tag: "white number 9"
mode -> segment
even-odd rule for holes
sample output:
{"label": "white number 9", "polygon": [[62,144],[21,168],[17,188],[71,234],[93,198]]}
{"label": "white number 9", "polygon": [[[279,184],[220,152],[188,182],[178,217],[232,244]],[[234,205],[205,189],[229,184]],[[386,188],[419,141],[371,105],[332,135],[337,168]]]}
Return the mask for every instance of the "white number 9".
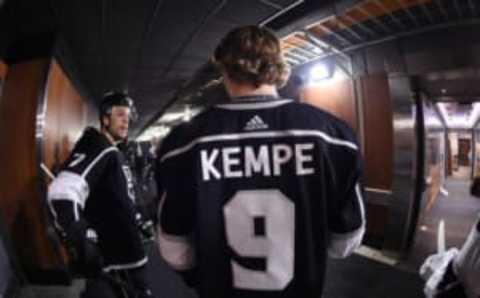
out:
{"label": "white number 9", "polygon": [[[266,258],[266,271],[247,269],[234,260],[231,261],[234,287],[242,289],[271,290],[283,290],[293,278],[294,270],[295,208],[294,203],[278,190],[274,189],[266,190],[238,191],[224,207],[224,214],[226,229],[227,241],[231,248],[239,255],[245,257],[255,257]],[[255,235],[255,219],[260,219],[264,226],[263,235]]]}

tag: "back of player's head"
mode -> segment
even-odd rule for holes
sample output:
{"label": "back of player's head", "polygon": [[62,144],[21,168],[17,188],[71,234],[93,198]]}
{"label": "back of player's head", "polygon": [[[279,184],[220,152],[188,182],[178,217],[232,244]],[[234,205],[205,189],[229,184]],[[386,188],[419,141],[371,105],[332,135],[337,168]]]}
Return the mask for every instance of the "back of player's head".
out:
{"label": "back of player's head", "polygon": [[109,116],[112,112],[112,108],[115,106],[121,106],[130,108],[131,120],[135,120],[136,114],[135,116],[136,111],[135,110],[133,101],[127,94],[120,92],[112,91],[108,91],[110,92],[105,93],[102,99],[100,106],[99,115],[101,124],[102,124],[102,120],[104,116]]}
{"label": "back of player's head", "polygon": [[214,53],[214,62],[221,71],[226,73],[231,80],[240,83],[247,83],[258,87],[263,84],[275,85],[280,88],[288,81],[289,69],[283,58],[282,52],[279,40],[273,33],[266,29],[256,26],[243,26],[235,29],[229,32],[221,41]]}

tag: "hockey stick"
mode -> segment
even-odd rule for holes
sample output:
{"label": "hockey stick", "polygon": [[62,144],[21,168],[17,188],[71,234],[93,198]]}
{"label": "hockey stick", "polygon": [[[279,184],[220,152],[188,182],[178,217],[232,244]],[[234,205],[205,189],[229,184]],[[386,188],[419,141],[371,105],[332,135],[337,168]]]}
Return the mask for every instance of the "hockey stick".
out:
{"label": "hockey stick", "polygon": [[437,253],[444,253],[446,249],[445,227],[445,223],[443,219],[439,222],[437,234]]}
{"label": "hockey stick", "polygon": [[43,162],[40,165],[40,167],[49,178],[53,180],[56,178],[55,176]]}

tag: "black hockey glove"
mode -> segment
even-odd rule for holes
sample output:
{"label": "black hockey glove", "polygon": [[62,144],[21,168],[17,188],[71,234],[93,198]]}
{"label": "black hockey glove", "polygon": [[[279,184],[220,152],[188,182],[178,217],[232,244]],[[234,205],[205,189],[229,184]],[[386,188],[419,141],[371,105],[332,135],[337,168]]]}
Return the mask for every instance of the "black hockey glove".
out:
{"label": "black hockey glove", "polygon": [[67,249],[72,259],[73,270],[78,273],[88,278],[96,277],[101,272],[103,265],[103,259],[97,244],[97,236],[95,231],[91,228],[88,225],[85,221],[81,220],[72,223],[65,232],[66,235],[65,242]]}
{"label": "black hockey glove", "polygon": [[138,229],[139,229],[141,238],[144,243],[150,242],[154,241],[155,235],[155,230],[154,225],[152,220],[145,220],[145,219],[139,211],[135,215],[136,224]]}
{"label": "black hockey glove", "polygon": [[438,291],[434,297],[437,298],[467,298],[463,287],[454,272],[453,269],[452,263],[450,263],[446,271],[444,276],[440,282],[438,286]]}

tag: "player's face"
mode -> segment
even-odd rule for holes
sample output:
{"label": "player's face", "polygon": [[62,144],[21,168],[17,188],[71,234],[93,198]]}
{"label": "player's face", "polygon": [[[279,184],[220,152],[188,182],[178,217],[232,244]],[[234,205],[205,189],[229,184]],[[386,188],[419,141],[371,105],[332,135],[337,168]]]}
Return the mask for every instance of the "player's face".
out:
{"label": "player's face", "polygon": [[116,140],[123,140],[127,138],[128,134],[129,123],[130,113],[130,108],[122,106],[113,106],[111,114],[108,118],[106,127],[110,135]]}

